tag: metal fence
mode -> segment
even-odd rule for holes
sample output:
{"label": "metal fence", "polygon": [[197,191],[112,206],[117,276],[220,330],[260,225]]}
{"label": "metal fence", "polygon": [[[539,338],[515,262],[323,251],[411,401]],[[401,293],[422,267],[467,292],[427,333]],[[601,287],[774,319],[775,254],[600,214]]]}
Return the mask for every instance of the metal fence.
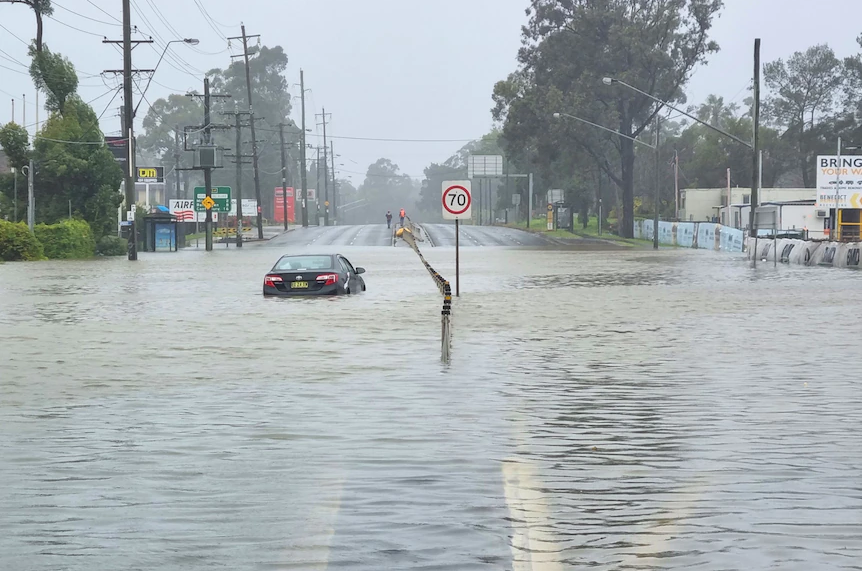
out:
{"label": "metal fence", "polygon": [[451,342],[452,293],[450,283],[432,267],[424,257],[418,247],[416,234],[414,233],[418,227],[408,220],[399,235],[416,253],[437,286],[443,298],[443,302],[441,314],[441,359],[445,362],[449,362],[450,358]]}

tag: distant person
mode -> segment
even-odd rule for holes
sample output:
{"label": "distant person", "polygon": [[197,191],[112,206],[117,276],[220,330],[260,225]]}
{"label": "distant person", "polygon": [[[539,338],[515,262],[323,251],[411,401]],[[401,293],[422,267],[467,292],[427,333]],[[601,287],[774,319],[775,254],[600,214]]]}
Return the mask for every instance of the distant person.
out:
{"label": "distant person", "polygon": [[392,216],[391,211],[387,211],[386,215],[387,227],[387,228],[391,228],[391,224]]}
{"label": "distant person", "polygon": [[400,222],[401,226],[403,226],[406,215],[406,213],[404,209],[402,208],[400,211],[399,216],[400,214]]}

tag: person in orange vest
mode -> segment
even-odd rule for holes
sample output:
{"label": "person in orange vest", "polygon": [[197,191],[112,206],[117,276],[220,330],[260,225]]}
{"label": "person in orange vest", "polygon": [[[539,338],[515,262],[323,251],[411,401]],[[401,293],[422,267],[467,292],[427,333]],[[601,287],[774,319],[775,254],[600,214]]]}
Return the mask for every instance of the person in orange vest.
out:
{"label": "person in orange vest", "polygon": [[400,211],[399,216],[400,214],[400,220],[401,226],[403,226],[406,215],[405,209],[401,208]]}

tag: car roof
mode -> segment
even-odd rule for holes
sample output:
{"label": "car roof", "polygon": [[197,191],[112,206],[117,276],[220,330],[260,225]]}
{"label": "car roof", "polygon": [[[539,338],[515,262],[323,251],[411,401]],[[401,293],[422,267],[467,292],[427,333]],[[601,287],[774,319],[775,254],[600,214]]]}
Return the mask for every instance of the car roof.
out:
{"label": "car roof", "polygon": [[341,254],[323,253],[298,253],[294,254],[285,254],[281,256],[281,258],[298,257],[314,257],[318,256],[323,257],[328,257],[341,256]]}

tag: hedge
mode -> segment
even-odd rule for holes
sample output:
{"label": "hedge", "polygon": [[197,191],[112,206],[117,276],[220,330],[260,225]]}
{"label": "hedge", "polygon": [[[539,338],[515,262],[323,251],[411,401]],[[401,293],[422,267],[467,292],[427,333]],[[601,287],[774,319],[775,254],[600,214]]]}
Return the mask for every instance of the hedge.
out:
{"label": "hedge", "polygon": [[95,255],[96,243],[91,228],[87,222],[80,220],[67,220],[53,225],[40,224],[35,227],[35,236],[43,246],[45,255],[50,259],[80,259],[91,258]]}
{"label": "hedge", "polygon": [[111,235],[100,238],[96,247],[96,254],[103,256],[125,256],[128,251],[128,240],[115,236],[109,236]]}
{"label": "hedge", "polygon": [[0,260],[7,261],[32,261],[44,259],[44,254],[42,245],[30,231],[26,224],[22,223],[16,223],[0,220]]}

